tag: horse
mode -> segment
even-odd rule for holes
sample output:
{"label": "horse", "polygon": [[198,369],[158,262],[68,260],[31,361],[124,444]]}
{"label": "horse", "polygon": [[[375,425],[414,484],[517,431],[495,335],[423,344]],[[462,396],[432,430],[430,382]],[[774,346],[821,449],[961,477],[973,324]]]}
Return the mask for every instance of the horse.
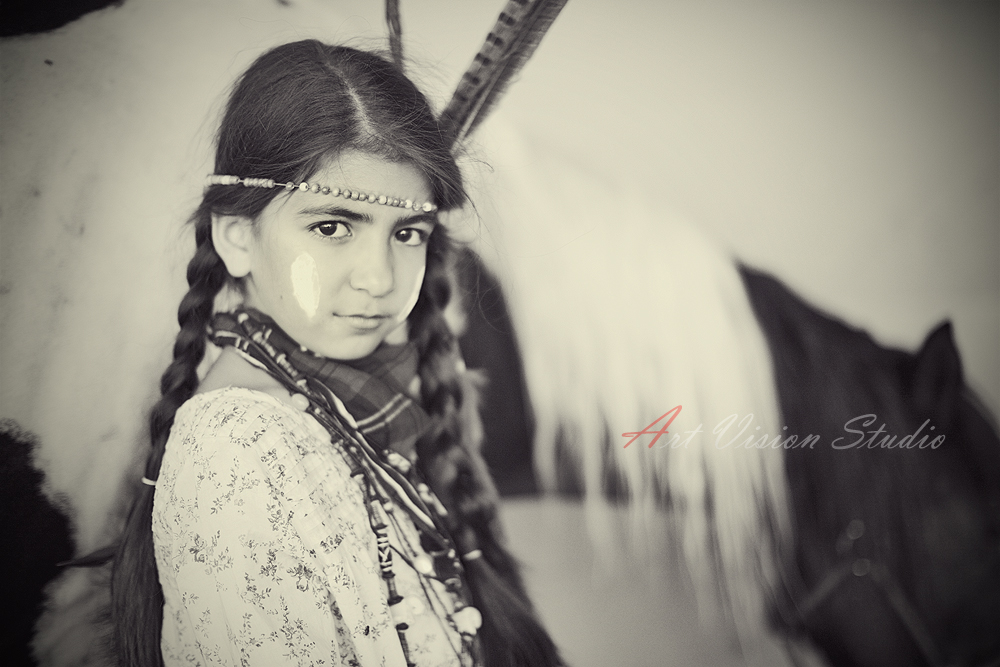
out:
{"label": "horse", "polygon": [[[497,424],[487,423],[486,454],[502,490],[539,488],[583,497],[597,542],[616,542],[621,532],[603,522],[601,507],[609,501],[633,507],[633,535],[671,534],[664,547],[680,551],[705,607],[717,604],[731,620],[750,664],[797,660],[801,638],[831,665],[984,665],[1000,659],[1000,478],[1000,443],[992,414],[965,382],[951,323],[936,326],[915,354],[883,345],[867,333],[805,302],[781,281],[736,259],[683,219],[647,204],[641,194],[560,162],[494,127],[502,153],[483,190],[505,194],[502,200],[485,196],[477,219],[451,224],[469,232],[464,284],[459,287],[468,314],[462,350],[497,386],[524,388],[512,405],[487,394],[483,414],[504,414]],[[534,475],[509,462],[531,449]],[[666,416],[677,408],[668,436],[655,440]],[[623,272],[624,261],[642,270]]]}
{"label": "horse", "polygon": [[[473,241],[458,261],[456,325],[468,367],[485,367],[489,381],[484,399],[485,455],[505,495],[532,494],[542,487],[584,495],[600,539],[609,539],[609,528],[600,524],[599,494],[635,507],[635,525],[652,534],[669,526],[699,590],[723,600],[751,664],[773,664],[777,652],[760,636],[777,628],[781,652],[789,640],[808,639],[832,665],[986,665],[998,650],[989,630],[997,624],[1000,583],[998,555],[998,440],[986,411],[964,384],[950,325],[939,326],[916,355],[879,346],[869,335],[811,307],[774,278],[736,262],[686,224],[634,206],[627,214],[639,230],[661,225],[677,254],[644,273],[666,302],[661,319],[644,317],[649,330],[621,344],[614,336],[618,322],[598,307],[578,308],[560,284],[572,284],[595,304],[611,278],[586,262],[612,251],[642,260],[646,240],[639,234],[611,240],[597,232],[574,240],[573,254],[543,253],[540,260],[511,266],[498,247],[526,248],[516,234],[532,216],[544,216],[550,226],[599,218],[625,196],[592,197],[564,216],[552,216],[540,202],[564,190],[593,189],[586,176],[548,169],[549,182],[502,167],[514,196],[504,200],[507,237]],[[684,401],[675,433],[706,422],[710,429],[691,436],[715,443],[663,441],[653,451],[623,447],[618,435],[662,412],[659,400]],[[734,443],[732,415],[753,417],[754,446],[719,446],[721,436]],[[85,615],[99,614],[101,594],[78,596],[66,605]],[[531,290],[538,269],[555,287],[550,291]],[[73,632],[48,622],[44,637]],[[460,218],[448,221],[460,237],[462,225],[477,224]],[[645,378],[630,374],[642,368],[655,372]]]}

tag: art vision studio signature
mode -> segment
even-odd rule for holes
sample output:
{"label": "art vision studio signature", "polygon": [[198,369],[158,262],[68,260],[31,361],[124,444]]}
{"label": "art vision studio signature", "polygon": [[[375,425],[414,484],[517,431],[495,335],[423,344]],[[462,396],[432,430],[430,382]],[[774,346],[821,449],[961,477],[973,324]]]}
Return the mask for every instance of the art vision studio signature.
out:
{"label": "art vision studio signature", "polygon": [[[711,436],[706,432],[700,423],[696,429],[670,433],[669,428],[682,409],[682,405],[678,405],[665,413],[641,430],[622,433],[622,437],[629,438],[624,447],[628,446],[644,436],[651,436],[647,447],[660,449],[686,448],[694,437],[700,435],[708,437],[714,436],[716,448],[772,449],[814,448],[820,441],[820,435],[810,434],[800,439],[797,434],[782,433],[772,436],[767,433],[760,433],[761,426],[753,426],[754,414],[748,414],[741,418],[735,413],[720,421],[711,431]],[[876,414],[866,414],[849,419],[843,427],[845,435],[833,439],[829,444],[834,449],[936,449],[945,441],[945,434],[933,435],[935,428],[927,419],[914,432],[900,436],[887,432],[885,423],[871,429],[879,421]]]}

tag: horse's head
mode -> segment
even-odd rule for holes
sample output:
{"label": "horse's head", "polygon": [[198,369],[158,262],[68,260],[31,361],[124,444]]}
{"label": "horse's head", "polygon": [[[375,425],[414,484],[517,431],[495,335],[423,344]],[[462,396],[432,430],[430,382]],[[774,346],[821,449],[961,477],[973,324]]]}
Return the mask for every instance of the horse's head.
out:
{"label": "horse's head", "polygon": [[746,269],[744,276],[754,308],[770,343],[786,432],[820,436],[811,447],[786,450],[786,472],[791,492],[795,546],[785,570],[789,596],[780,609],[786,622],[803,628],[837,665],[905,665],[982,659],[1000,647],[985,640],[1000,623],[1000,441],[986,411],[964,384],[960,357],[948,322],[935,327],[915,354],[883,347],[864,332],[818,312],[770,277]]}

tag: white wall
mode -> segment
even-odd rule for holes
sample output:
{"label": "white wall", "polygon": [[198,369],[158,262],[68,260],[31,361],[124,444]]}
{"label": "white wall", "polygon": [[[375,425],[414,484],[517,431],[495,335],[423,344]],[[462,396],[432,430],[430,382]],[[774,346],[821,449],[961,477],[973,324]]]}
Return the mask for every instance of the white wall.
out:
{"label": "white wall", "polygon": [[1000,57],[1000,10],[995,3],[843,0],[836,2],[686,0],[605,2],[574,0],[568,4],[533,62],[505,102],[504,111],[528,132],[601,171],[613,173],[695,220],[743,260],[773,271],[814,302],[876,335],[884,343],[914,349],[932,325],[947,317],[953,321],[969,381],[1000,414]]}

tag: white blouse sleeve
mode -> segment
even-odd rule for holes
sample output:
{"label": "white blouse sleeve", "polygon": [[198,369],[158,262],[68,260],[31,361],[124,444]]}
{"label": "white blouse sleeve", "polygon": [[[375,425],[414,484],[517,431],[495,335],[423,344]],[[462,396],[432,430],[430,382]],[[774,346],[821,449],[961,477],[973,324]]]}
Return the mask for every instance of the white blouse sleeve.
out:
{"label": "white blouse sleeve", "polygon": [[266,395],[246,390],[225,390],[195,397],[179,411],[161,468],[154,499],[153,526],[156,557],[165,599],[162,644],[165,665],[404,665],[402,651],[388,611],[360,488],[319,423]]}

